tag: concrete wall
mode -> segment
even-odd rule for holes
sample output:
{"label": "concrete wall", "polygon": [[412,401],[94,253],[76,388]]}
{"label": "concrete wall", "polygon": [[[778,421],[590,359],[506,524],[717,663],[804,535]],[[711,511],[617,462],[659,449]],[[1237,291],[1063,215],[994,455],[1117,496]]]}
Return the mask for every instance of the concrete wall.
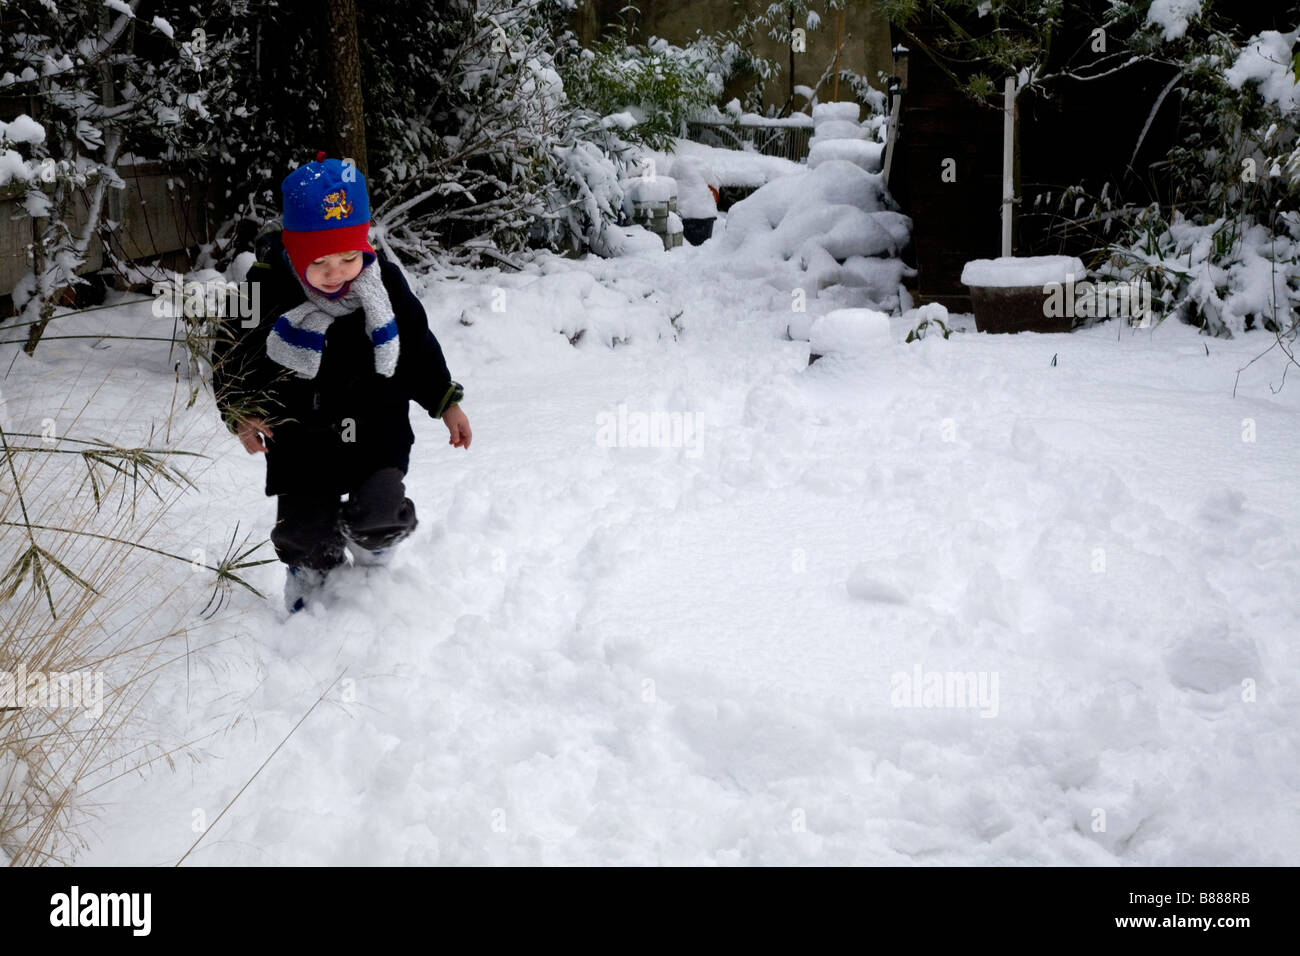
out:
{"label": "concrete wall", "polygon": [[[746,10],[757,12],[765,8],[769,0],[744,0],[739,6],[732,0],[591,0],[578,15],[575,26],[585,43],[599,36],[603,25],[617,22],[620,8],[633,5],[641,12],[639,40],[658,35],[679,46],[693,39],[697,32],[709,34],[734,27]],[[765,89],[765,105],[783,106],[788,99],[793,85],[814,86],[835,56],[836,16],[826,15],[817,29],[808,33],[806,52],[793,54],[793,74],[789,47],[765,36],[756,40],[756,53],[780,63],[783,71]],[[844,11],[843,40],[839,65],[867,76],[874,87],[884,90],[877,71],[892,73],[889,24],[873,3],[867,2]],[[829,80],[817,93],[822,101],[832,100],[832,84]],[[851,100],[852,92],[841,83],[839,99]],[[802,98],[795,98],[793,109],[805,107]]]}

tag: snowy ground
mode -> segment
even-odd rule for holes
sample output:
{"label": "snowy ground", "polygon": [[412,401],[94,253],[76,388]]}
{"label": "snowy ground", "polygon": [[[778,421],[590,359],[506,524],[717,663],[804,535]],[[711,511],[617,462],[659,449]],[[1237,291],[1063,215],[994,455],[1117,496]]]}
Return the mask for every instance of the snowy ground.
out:
{"label": "snowy ground", "polygon": [[[647,864],[1294,864],[1299,861],[1300,700],[1300,506],[1297,502],[1299,380],[1273,393],[1282,371],[1272,356],[1249,368],[1233,398],[1236,371],[1268,344],[1265,334],[1209,342],[1177,324],[1118,334],[1114,322],[1070,335],[958,335],[906,344],[900,317],[893,347],[860,361],[808,360],[808,343],[788,340],[790,293],[727,272],[711,244],[628,260],[546,263],[544,275],[483,273],[429,284],[423,299],[465,397],[475,439],[470,452],[449,449],[444,428],[412,406],[417,442],[407,483],[422,523],[391,569],[341,572],[328,605],[280,623],[278,564],[251,573],[270,601],[239,594],[213,623],[193,618],[189,642],[208,648],[163,670],[139,717],[159,743],[195,741],[194,754],[102,786],[86,864],[171,864],[195,841],[195,809],[212,825],[188,864],[616,863]],[[37,430],[54,394],[74,408],[112,371],[78,433],[115,435],[171,406],[174,383],[164,344],[94,349],[86,339],[43,344],[34,361],[2,354],[8,423]],[[208,397],[176,417],[176,434],[218,456],[170,519],[165,546],[220,551],[236,521],[269,533],[275,503],[262,495],[263,465],[225,432]],[[599,424],[637,413],[684,412],[702,431],[678,448],[606,447]],[[901,676],[973,671],[989,695],[976,706],[901,706]],[[84,315],[81,327],[158,329],[145,303]],[[214,820],[323,692],[326,696],[216,825]]]}

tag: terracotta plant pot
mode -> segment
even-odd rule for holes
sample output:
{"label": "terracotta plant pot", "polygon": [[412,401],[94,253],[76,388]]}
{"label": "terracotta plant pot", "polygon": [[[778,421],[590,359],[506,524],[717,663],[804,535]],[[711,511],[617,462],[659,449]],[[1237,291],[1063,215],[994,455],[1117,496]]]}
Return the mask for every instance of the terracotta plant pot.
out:
{"label": "terracotta plant pot", "polygon": [[[1048,304],[1059,305],[1062,285],[1086,274],[1083,264],[1078,258],[1063,256],[1006,257],[990,260],[973,260],[964,265],[961,280],[970,290],[977,332],[1005,333],[1026,332],[1053,333],[1070,332],[1075,318]],[[1052,288],[1058,289],[1053,299]]]}
{"label": "terracotta plant pot", "polygon": [[1045,306],[1048,297],[1041,286],[989,287],[970,286],[970,290],[977,331],[988,333],[1011,333],[1027,331],[1045,333],[1070,332],[1075,318],[1067,316],[1048,316]]}

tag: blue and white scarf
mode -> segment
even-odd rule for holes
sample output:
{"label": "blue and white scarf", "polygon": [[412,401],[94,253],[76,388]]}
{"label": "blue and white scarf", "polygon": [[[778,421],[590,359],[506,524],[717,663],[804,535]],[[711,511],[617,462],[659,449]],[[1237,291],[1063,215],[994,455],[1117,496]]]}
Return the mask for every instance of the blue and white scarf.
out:
{"label": "blue and white scarf", "polygon": [[400,347],[396,318],[381,276],[379,266],[376,260],[368,264],[351,283],[346,294],[335,300],[328,299],[299,280],[308,300],[278,317],[267,337],[267,354],[273,360],[308,379],[316,377],[319,369],[326,332],[334,319],[363,308],[365,315],[366,330],[373,346],[375,371],[388,378],[395,373]]}

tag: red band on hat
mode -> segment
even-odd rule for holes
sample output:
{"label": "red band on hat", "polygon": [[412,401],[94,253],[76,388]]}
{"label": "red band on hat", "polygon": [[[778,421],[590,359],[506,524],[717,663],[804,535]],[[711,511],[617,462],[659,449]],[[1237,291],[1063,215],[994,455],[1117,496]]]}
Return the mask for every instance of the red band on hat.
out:
{"label": "red band on hat", "polygon": [[314,260],[328,255],[359,250],[375,253],[368,240],[369,223],[362,223],[354,226],[332,228],[310,231],[282,230],[282,242],[297,272],[305,278],[306,269]]}

